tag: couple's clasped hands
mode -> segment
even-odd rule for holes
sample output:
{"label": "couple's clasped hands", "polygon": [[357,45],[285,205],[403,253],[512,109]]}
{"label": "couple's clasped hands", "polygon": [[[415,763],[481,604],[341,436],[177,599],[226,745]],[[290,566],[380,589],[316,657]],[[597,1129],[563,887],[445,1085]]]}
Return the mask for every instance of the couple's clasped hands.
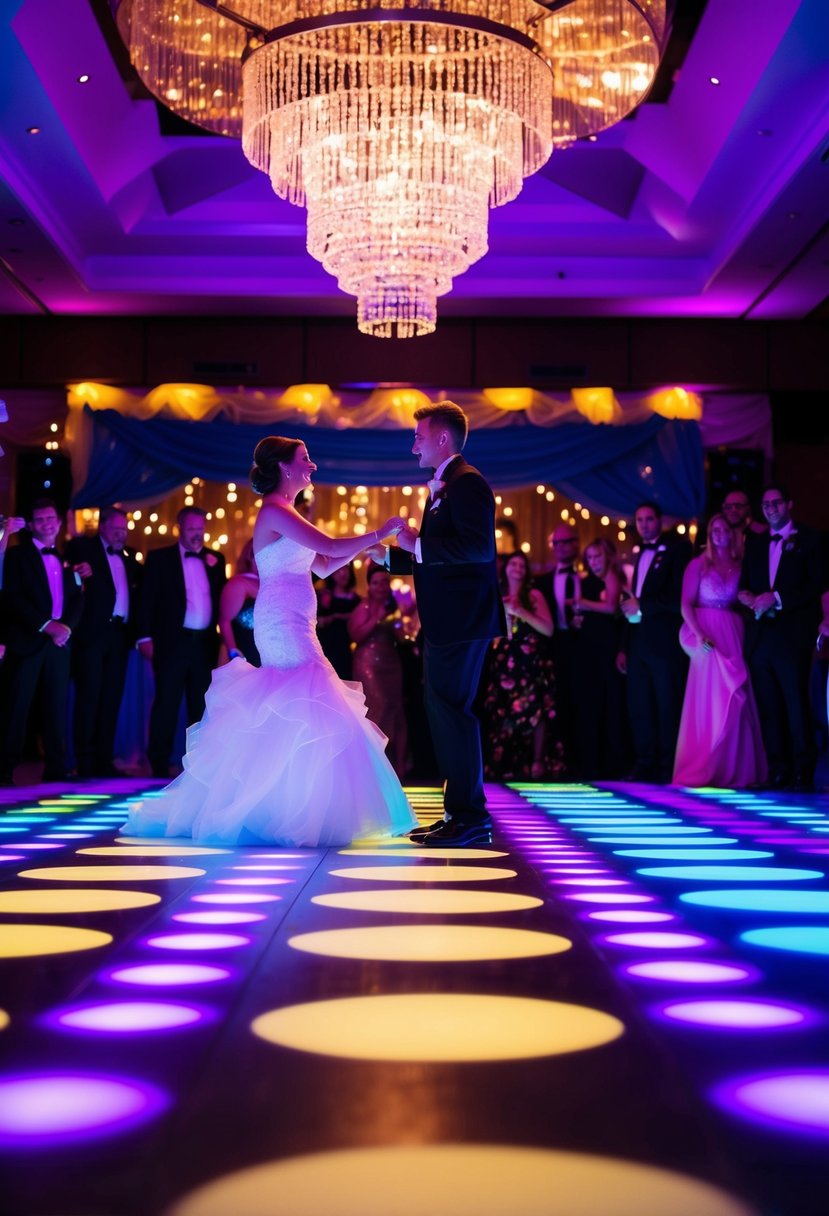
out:
{"label": "couple's clasped hands", "polygon": [[409,526],[406,520],[400,516],[391,516],[377,531],[377,543],[367,547],[365,551],[367,556],[376,562],[383,562],[385,558],[384,545],[380,543],[391,537],[395,537],[399,547],[410,553],[414,553],[418,532]]}

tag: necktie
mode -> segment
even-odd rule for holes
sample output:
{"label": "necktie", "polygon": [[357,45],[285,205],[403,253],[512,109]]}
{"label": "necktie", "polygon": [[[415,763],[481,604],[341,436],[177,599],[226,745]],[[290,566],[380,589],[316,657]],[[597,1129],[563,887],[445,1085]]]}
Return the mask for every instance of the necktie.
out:
{"label": "necktie", "polygon": [[778,533],[772,533],[769,538],[770,542],[780,542],[783,538],[782,534]]}
{"label": "necktie", "polygon": [[196,558],[201,559],[203,556],[203,550],[196,552],[188,550],[184,554],[185,558]]}
{"label": "necktie", "polygon": [[45,547],[41,549],[41,556],[52,555],[58,557],[60,553],[56,547]]}
{"label": "necktie", "polygon": [[122,556],[124,551],[113,546],[107,545],[106,550],[107,554],[111,555],[115,555]]}
{"label": "necktie", "polygon": [[[575,591],[575,579],[574,566],[572,564],[559,567],[559,571],[565,574],[564,591],[564,595],[565,601],[573,600]],[[569,627],[571,625],[574,613],[571,605],[565,602],[564,611],[565,624]]]}

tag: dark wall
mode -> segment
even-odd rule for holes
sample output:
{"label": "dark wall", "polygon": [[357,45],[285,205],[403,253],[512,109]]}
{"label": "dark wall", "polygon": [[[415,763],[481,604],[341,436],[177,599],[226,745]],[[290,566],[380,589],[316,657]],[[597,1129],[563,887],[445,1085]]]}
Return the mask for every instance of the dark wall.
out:
{"label": "dark wall", "polygon": [[0,317],[0,387],[42,387],[86,379],[121,385],[148,386],[174,381],[213,383],[225,386],[323,382],[333,386],[369,382],[401,382],[467,388],[530,386],[542,389],[566,389],[580,385],[609,385],[620,391],[676,383],[781,393],[829,392],[829,322],[754,322],[703,320],[611,319],[441,320],[434,335],[405,341],[375,339],[359,334],[352,319],[217,318]]}

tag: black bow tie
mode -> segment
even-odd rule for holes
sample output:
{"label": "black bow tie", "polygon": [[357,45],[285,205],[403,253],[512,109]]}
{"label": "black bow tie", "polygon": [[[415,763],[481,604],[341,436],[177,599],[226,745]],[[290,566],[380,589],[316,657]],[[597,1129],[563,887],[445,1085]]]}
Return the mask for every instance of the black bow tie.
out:
{"label": "black bow tie", "polygon": [[559,573],[570,574],[574,574],[574,566],[571,564],[568,565],[560,566],[559,565],[558,570]]}
{"label": "black bow tie", "polygon": [[107,554],[112,555],[123,556],[123,550],[107,544],[106,549]]}
{"label": "black bow tie", "polygon": [[195,558],[202,559],[204,554],[203,549],[197,552],[186,550],[184,554],[185,558]]}
{"label": "black bow tie", "polygon": [[41,549],[41,556],[52,555],[58,557],[60,553],[56,547],[45,547]]}
{"label": "black bow tie", "polygon": [[783,540],[782,534],[778,533],[772,533],[769,538],[770,542],[778,542]]}
{"label": "black bow tie", "polygon": [[655,551],[658,547],[658,542],[641,542],[640,545],[640,551],[644,551],[648,550]]}

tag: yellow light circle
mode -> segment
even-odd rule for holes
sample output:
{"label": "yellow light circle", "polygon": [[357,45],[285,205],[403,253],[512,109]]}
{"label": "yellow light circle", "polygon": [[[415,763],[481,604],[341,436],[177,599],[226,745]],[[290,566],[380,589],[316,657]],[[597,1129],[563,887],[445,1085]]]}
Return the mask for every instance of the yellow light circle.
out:
{"label": "yellow light circle", "polygon": [[205,871],[197,868],[159,865],[127,865],[119,866],[98,865],[90,866],[45,867],[18,872],[18,877],[32,879],[61,882],[73,882],[162,881],[203,876]]}
{"label": "yellow light circle", "polygon": [[[468,848],[421,848],[412,843],[410,847],[401,853],[407,858],[414,857],[425,860],[437,860],[441,859],[452,860],[466,858],[473,860],[506,857],[508,853],[492,850]],[[364,848],[350,848],[337,851],[340,855],[349,856],[376,856],[389,857],[388,850]]]}
{"label": "yellow light circle", "polygon": [[489,1144],[450,1144],[353,1149],[304,1155],[252,1166],[211,1182],[181,1199],[171,1210],[170,1216],[261,1216],[321,1216],[423,1216],[428,1213],[461,1216],[505,1216],[508,1212],[528,1216],[693,1216],[757,1216],[751,1208],[719,1188],[674,1171],[593,1154]]}
{"label": "yellow light circle", "polygon": [[446,915],[451,914],[494,914],[532,909],[542,906],[543,901],[535,897],[491,891],[442,889],[404,888],[394,888],[385,890],[352,891],[311,897],[313,903],[344,910],[386,913]]}
{"label": "yellow light circle", "polygon": [[480,882],[516,878],[515,870],[492,867],[415,864],[402,864],[392,866],[352,867],[330,871],[332,876],[361,881],[444,883],[457,882]]}
{"label": "yellow light circle", "polygon": [[123,845],[119,846],[91,847],[77,849],[78,854],[86,855],[105,856],[193,856],[230,853],[232,850],[215,848],[194,846],[162,845]]}
{"label": "yellow light circle", "polygon": [[462,1062],[523,1059],[562,1054],[593,1048],[615,1040],[625,1031],[622,1023],[613,1016],[590,1008],[558,1002],[508,996],[449,993],[409,993],[334,999],[289,1006],[264,1013],[252,1022],[252,1031],[259,1037],[281,1046],[317,1054],[355,1059],[437,1062]]}
{"label": "yellow light circle", "polygon": [[17,924],[0,925],[0,958],[17,958],[77,952],[99,948],[112,942],[112,935],[96,930],[55,925]]}
{"label": "yellow light circle", "polygon": [[4,1010],[0,1009],[0,1031],[10,1024],[10,1019],[8,1013]]}
{"label": "yellow light circle", "polygon": [[347,928],[298,934],[288,939],[289,946],[304,952],[331,957],[379,961],[431,962],[449,961],[475,961],[541,957],[561,953],[572,948],[572,942],[561,936],[538,931],[474,925],[416,924]]}
{"label": "yellow light circle", "polygon": [[0,913],[50,913],[82,913],[121,910],[149,906],[160,902],[160,896],[144,892],[77,888],[73,889],[31,889],[0,892]]}

